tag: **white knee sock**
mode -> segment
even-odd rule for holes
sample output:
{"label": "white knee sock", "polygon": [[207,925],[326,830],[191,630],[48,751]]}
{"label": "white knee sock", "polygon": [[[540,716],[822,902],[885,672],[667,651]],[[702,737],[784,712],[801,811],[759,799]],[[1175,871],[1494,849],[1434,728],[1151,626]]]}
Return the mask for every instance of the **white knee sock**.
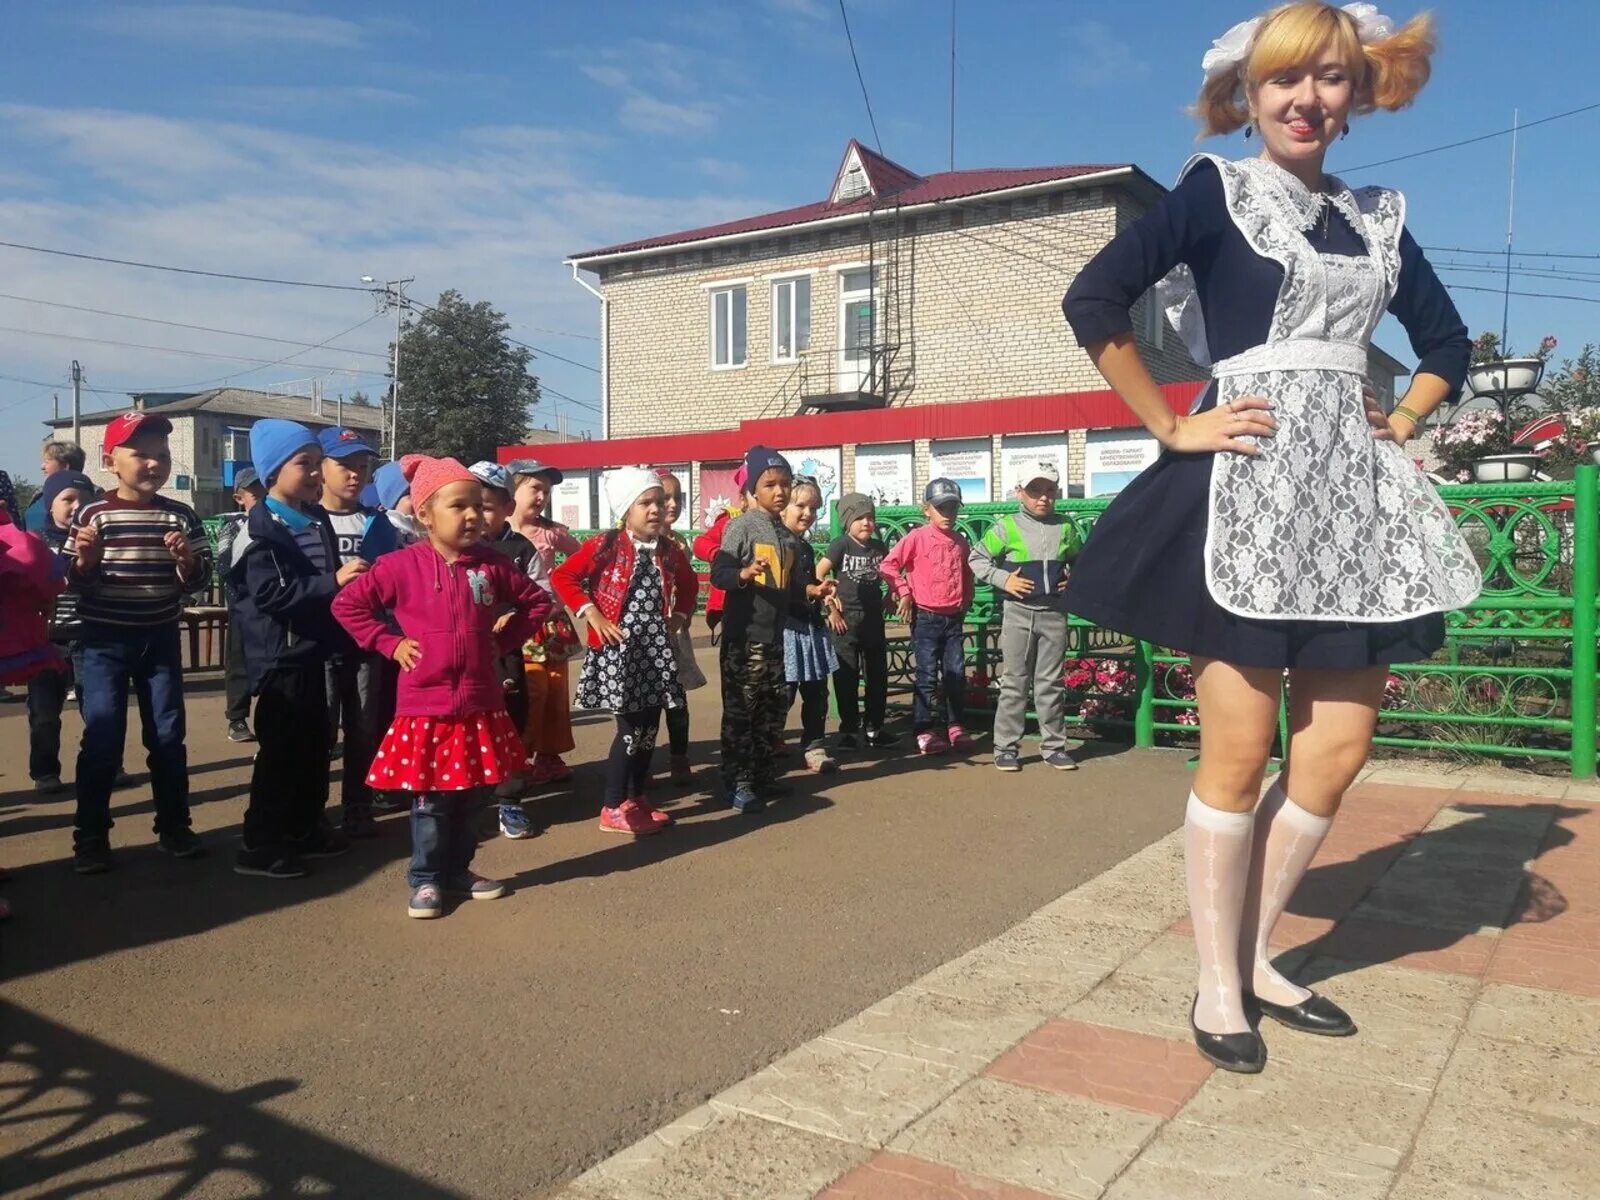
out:
{"label": "white knee sock", "polygon": [[1185,839],[1186,875],[1190,910],[1200,967],[1194,1020],[1201,1030],[1211,1033],[1240,1033],[1250,1030],[1244,1010],[1238,950],[1242,910],[1246,892],[1254,821],[1251,812],[1231,813],[1209,807],[1191,792],[1186,812]]}
{"label": "white knee sock", "polygon": [[1250,990],[1259,998],[1278,1004],[1294,1005],[1308,998],[1312,993],[1286,979],[1271,965],[1268,939],[1331,826],[1331,819],[1319,817],[1293,803],[1284,792],[1280,778],[1263,797],[1255,813],[1255,827],[1248,890],[1244,906],[1239,949],[1242,977],[1251,980]]}

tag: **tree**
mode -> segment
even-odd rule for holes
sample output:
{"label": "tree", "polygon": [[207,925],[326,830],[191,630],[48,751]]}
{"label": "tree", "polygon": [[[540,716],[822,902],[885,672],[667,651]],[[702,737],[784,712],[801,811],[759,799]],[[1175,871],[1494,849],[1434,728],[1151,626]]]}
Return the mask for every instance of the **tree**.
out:
{"label": "tree", "polygon": [[41,489],[40,485],[22,477],[12,477],[12,484],[18,513],[13,515],[18,516],[27,510],[39,493]]}
{"label": "tree", "polygon": [[520,443],[526,435],[531,409],[539,400],[538,379],[527,372],[532,352],[509,341],[507,319],[487,302],[468,303],[457,291],[442,292],[436,305],[408,324],[401,335],[401,380],[397,443],[399,452],[454,456],[466,463],[493,458],[498,446]]}

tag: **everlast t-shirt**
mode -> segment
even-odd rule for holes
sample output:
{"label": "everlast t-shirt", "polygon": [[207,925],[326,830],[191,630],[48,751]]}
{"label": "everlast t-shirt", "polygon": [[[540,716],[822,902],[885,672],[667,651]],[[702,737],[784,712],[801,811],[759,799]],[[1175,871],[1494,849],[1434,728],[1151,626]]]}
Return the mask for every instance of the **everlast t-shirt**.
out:
{"label": "everlast t-shirt", "polygon": [[362,509],[349,513],[328,511],[327,518],[334,535],[338,558],[335,569],[357,559],[364,534],[372,517]]}
{"label": "everlast t-shirt", "polygon": [[883,611],[883,585],[880,574],[881,565],[887,555],[887,546],[877,538],[871,538],[864,544],[856,542],[852,537],[845,535],[837,538],[827,547],[826,556],[834,566],[840,602],[847,610],[880,615]]}

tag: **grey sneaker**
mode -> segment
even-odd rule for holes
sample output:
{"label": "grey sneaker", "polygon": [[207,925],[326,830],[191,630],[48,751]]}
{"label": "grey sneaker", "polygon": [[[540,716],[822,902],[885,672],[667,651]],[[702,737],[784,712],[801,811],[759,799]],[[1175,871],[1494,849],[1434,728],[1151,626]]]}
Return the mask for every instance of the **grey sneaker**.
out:
{"label": "grey sneaker", "polygon": [[505,895],[507,889],[503,882],[485,877],[469,871],[448,880],[444,890],[451,894],[466,896],[473,900],[490,900],[497,899]]}
{"label": "grey sneaker", "polygon": [[33,781],[34,790],[43,794],[58,794],[67,790],[59,776],[52,775],[38,778]]}
{"label": "grey sneaker", "polygon": [[1045,756],[1043,760],[1046,764],[1058,770],[1069,771],[1078,769],[1078,764],[1071,754],[1064,749],[1058,749]]}
{"label": "grey sneaker", "polygon": [[1017,772],[1021,770],[1018,752],[1014,749],[997,749],[994,754],[994,766],[999,770],[1005,772]]}

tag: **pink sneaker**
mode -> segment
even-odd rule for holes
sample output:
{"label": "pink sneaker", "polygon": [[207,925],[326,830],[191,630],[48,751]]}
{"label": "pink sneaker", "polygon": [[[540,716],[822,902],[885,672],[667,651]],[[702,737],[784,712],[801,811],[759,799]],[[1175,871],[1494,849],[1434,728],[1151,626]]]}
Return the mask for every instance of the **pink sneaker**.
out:
{"label": "pink sneaker", "polygon": [[603,831],[641,836],[659,833],[665,826],[656,820],[634,800],[628,799],[617,807],[602,807],[599,825]]}
{"label": "pink sneaker", "polygon": [[926,731],[915,735],[919,754],[924,755],[936,755],[945,753],[951,748],[943,736],[936,731]]}
{"label": "pink sneaker", "polygon": [[976,742],[960,725],[953,724],[948,727],[948,742],[950,747],[958,751],[974,749]]}

